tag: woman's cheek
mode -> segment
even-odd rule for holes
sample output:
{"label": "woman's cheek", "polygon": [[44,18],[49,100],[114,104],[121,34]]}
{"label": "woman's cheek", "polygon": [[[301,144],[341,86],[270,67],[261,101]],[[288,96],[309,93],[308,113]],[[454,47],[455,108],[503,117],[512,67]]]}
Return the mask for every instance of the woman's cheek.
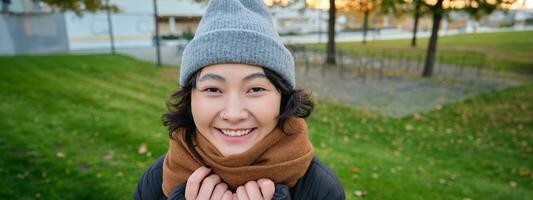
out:
{"label": "woman's cheek", "polygon": [[191,105],[192,103],[192,113],[195,120],[199,122],[203,125],[207,125],[211,123],[214,119],[216,116],[218,110],[218,106],[219,102],[217,100],[211,99],[204,97],[199,96],[195,98],[190,99],[192,100]]}
{"label": "woman's cheek", "polygon": [[270,120],[274,120],[279,114],[280,107],[280,103],[281,99],[273,95],[269,96],[266,96],[262,98],[252,100],[249,107],[252,111],[254,115],[262,119],[259,121]]}

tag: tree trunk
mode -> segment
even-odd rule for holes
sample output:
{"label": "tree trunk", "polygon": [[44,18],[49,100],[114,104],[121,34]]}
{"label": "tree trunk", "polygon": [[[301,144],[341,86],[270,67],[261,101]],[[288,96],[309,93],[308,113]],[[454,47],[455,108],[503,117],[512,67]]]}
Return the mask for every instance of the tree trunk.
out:
{"label": "tree trunk", "polygon": [[415,7],[414,20],[413,35],[411,45],[412,47],[416,47],[416,44],[417,34],[420,11],[421,0],[417,0],[416,2],[415,0]]}
{"label": "tree trunk", "polygon": [[369,11],[367,10],[365,10],[364,15],[363,32],[363,40],[362,42],[364,46],[366,43],[366,38],[368,30],[368,19]]}
{"label": "tree trunk", "polygon": [[156,51],[157,67],[161,67],[161,62],[160,43],[159,32],[158,15],[157,0],[153,0],[154,11],[155,29],[155,35]]}
{"label": "tree trunk", "polygon": [[0,11],[2,13],[8,13],[9,11],[9,7],[7,7],[11,4],[11,0],[1,0],[2,7]]}
{"label": "tree trunk", "polygon": [[327,56],[326,63],[329,64],[336,64],[335,55],[335,23],[336,13],[335,0],[330,0],[329,16],[328,25],[328,35],[327,52]]}
{"label": "tree trunk", "polygon": [[113,30],[113,26],[111,16],[111,12],[109,8],[109,0],[106,0],[106,6],[108,6],[108,9],[106,10],[108,26],[108,32],[110,40],[111,52],[113,55],[116,54],[115,49],[115,44]]}
{"label": "tree trunk", "polygon": [[429,43],[428,45],[425,63],[422,75],[424,77],[431,77],[433,73],[433,68],[435,59],[437,44],[438,34],[439,28],[443,13],[442,4],[443,0],[438,0],[433,9],[434,14],[433,19],[433,23],[432,30]]}

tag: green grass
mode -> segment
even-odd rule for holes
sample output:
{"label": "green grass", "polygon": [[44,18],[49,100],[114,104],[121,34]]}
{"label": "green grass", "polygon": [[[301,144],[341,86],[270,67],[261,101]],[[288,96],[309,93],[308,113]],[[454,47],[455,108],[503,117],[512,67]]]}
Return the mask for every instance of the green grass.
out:
{"label": "green grass", "polygon": [[[482,66],[494,69],[507,70],[524,73],[533,74],[533,56],[530,55],[533,50],[533,31],[523,31],[519,32],[482,33],[472,34],[464,34],[452,36],[440,36],[438,40],[437,61],[442,62],[468,66]],[[412,60],[422,60],[425,56],[425,51],[427,48],[428,38],[419,38],[415,49],[410,47],[411,39],[370,41],[365,46],[360,42],[341,42],[337,43],[337,48],[356,55],[384,56],[396,59],[400,58]],[[325,45],[312,44],[308,47],[325,49]]]}
{"label": "green grass", "polygon": [[[165,109],[164,102],[177,87],[177,69],[169,67],[157,68],[152,64],[121,56],[100,55],[80,56],[55,55],[40,56],[0,57],[0,152],[0,197],[7,199],[131,199],[137,180],[148,166],[167,149],[167,135],[160,118]],[[357,108],[320,101],[309,119],[310,135],[317,156],[334,169],[344,186],[348,199],[356,199],[355,191],[365,192],[368,199],[533,199],[533,181],[531,156],[533,141],[533,84],[494,93],[480,95],[455,104],[400,119],[389,118]],[[145,144],[149,152],[141,154],[137,151]]]}

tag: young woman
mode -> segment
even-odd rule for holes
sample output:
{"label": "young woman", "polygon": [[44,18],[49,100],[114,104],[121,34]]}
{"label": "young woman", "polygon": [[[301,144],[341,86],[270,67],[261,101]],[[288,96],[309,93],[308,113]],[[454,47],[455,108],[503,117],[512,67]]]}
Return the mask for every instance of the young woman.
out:
{"label": "young woman", "polygon": [[164,124],[169,128],[169,149],[166,155],[162,157],[145,172],[139,181],[134,197],[140,199],[344,199],[344,191],[338,179],[333,172],[313,156],[313,149],[307,135],[307,125],[304,119],[312,113],[313,105],[308,94],[295,88],[294,61],[292,56],[282,43],[273,28],[272,22],[266,6],[262,0],[211,0],[201,21],[194,38],[184,50],[180,71],[180,89],[172,95],[172,100],[168,105],[168,112],[163,115]]}

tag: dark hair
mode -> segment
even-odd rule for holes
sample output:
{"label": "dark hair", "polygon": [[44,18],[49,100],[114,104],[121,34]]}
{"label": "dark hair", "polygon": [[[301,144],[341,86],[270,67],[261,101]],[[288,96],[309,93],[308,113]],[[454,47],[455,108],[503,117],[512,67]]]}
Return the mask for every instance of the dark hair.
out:
{"label": "dark hair", "polygon": [[[172,94],[167,104],[167,111],[162,115],[163,124],[169,129],[169,137],[173,137],[173,133],[179,128],[183,128],[184,132],[183,136],[189,150],[194,154],[193,156],[201,162],[203,163],[203,161],[194,147],[193,140],[196,133],[196,127],[193,118],[191,108],[191,97],[192,91],[196,86],[196,82],[201,70],[201,69],[192,74],[191,76],[181,88]],[[290,134],[285,131],[283,126],[288,118],[295,117],[305,118],[310,115],[314,108],[314,104],[311,99],[311,95],[300,89],[292,89],[289,83],[279,75],[273,71],[266,68],[263,68],[266,77],[277,89],[281,94],[281,101],[277,127],[279,127],[286,134]]]}

